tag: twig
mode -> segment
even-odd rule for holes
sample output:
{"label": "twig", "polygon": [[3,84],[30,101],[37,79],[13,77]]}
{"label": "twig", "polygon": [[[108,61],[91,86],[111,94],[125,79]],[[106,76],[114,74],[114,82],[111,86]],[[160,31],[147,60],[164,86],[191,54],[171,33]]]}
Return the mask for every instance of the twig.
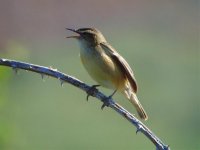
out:
{"label": "twig", "polygon": [[[60,72],[56,69],[50,68],[52,67],[47,67],[31,64],[17,61],[5,59],[0,59],[0,65],[5,66],[12,67],[15,72],[17,73],[18,69],[21,69],[30,71],[35,72],[41,74],[42,78],[46,75],[59,79],[61,83],[61,85],[65,82],[69,83],[81,89],[86,92],[92,87],[87,85],[86,84],[79,80],[73,77]],[[156,147],[157,150],[170,150],[169,146],[165,145],[153,132],[149,129],[139,120],[125,109],[121,106],[115,102],[114,102],[112,98],[109,98],[102,93],[97,90],[91,95],[104,102],[106,98],[107,99],[109,104],[109,107],[113,109],[130,122],[137,128],[136,133],[140,132],[144,134],[148,139],[152,141],[152,142]]]}

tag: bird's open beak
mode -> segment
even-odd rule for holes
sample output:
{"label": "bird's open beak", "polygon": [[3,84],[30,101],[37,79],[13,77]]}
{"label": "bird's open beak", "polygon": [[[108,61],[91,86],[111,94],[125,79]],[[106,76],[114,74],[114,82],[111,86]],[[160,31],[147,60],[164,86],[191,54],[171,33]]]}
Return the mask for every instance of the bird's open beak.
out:
{"label": "bird's open beak", "polygon": [[67,38],[76,38],[76,39],[80,37],[80,33],[78,32],[76,31],[78,30],[67,28],[65,29],[76,33],[79,35],[75,35],[64,37]]}

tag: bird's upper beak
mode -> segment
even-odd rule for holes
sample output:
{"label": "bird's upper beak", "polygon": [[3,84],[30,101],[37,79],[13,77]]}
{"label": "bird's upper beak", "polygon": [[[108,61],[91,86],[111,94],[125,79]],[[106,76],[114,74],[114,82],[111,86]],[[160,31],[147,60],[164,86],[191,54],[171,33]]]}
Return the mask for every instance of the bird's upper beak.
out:
{"label": "bird's upper beak", "polygon": [[65,29],[76,33],[79,35],[75,35],[64,37],[67,38],[76,38],[76,39],[80,37],[80,34],[77,30],[73,29],[67,28]]}

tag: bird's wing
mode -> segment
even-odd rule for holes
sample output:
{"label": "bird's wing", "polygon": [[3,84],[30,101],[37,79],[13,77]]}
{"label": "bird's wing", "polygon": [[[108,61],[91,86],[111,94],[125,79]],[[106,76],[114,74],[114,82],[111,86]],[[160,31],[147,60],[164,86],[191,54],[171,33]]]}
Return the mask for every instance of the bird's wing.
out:
{"label": "bird's wing", "polygon": [[106,54],[110,56],[111,56],[111,57],[117,64],[120,68],[125,74],[127,78],[130,83],[132,88],[135,93],[137,92],[137,85],[136,80],[134,76],[133,72],[129,65],[123,57],[119,55],[115,49],[110,45],[107,43],[100,43],[100,44],[105,51]]}

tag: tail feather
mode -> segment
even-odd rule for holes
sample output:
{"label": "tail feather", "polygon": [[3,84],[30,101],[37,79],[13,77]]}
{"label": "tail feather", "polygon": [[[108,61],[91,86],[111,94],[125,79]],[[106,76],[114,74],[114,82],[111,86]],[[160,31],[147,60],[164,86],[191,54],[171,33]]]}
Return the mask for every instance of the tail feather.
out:
{"label": "tail feather", "polygon": [[130,92],[125,91],[124,93],[125,95],[129,100],[135,107],[137,112],[141,119],[147,120],[148,118],[147,114],[139,101],[135,93],[128,91]]}
{"label": "tail feather", "polygon": [[147,120],[148,118],[147,114],[139,101],[136,95],[137,94],[132,93],[132,94],[129,100],[130,100],[130,101],[135,107],[137,111],[137,112],[141,119]]}

